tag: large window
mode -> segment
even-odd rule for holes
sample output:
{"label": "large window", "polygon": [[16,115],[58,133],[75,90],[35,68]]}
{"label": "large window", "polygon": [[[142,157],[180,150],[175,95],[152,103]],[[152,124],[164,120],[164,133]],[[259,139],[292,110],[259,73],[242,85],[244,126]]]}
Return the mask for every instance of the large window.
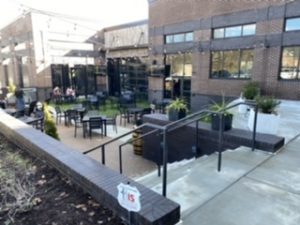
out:
{"label": "large window", "polygon": [[183,54],[169,55],[167,57],[167,64],[170,64],[171,66],[171,75],[180,76],[192,76],[192,54],[190,53],[185,53],[187,54]]}
{"label": "large window", "polygon": [[237,37],[246,36],[255,35],[256,31],[256,24],[246,24],[248,25],[233,26],[229,27],[217,28],[213,30],[213,38],[216,39],[226,38]]}
{"label": "large window", "polygon": [[193,32],[186,32],[188,33],[183,33],[167,35],[165,37],[165,43],[168,44],[173,43],[188,42],[192,42],[194,38]]}
{"label": "large window", "polygon": [[300,30],[300,17],[296,17],[298,18],[292,18],[286,19],[285,31],[291,31]]}
{"label": "large window", "polygon": [[287,47],[283,49],[282,54],[281,70],[280,74],[280,78],[286,80],[299,80],[300,78],[300,46],[296,46],[298,47]]}
{"label": "large window", "polygon": [[253,65],[253,50],[234,50],[232,51],[220,51],[212,52],[211,59],[212,60],[211,67],[211,73],[210,77],[213,78],[218,78],[247,79],[251,78],[252,71]]}

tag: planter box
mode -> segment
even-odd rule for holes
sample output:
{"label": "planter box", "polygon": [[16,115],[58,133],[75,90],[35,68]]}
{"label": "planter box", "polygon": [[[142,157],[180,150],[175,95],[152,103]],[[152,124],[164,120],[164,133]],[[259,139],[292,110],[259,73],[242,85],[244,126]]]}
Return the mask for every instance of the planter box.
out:
{"label": "planter box", "polygon": [[[268,114],[258,112],[257,117],[257,124],[256,131],[260,133],[273,134],[277,134],[278,129],[280,121],[280,115]],[[253,130],[254,120],[255,112],[252,108],[250,111],[250,112],[248,120],[248,127],[252,132]]]}
{"label": "planter box", "polygon": [[238,106],[238,109],[239,113],[244,114],[246,114],[250,109],[250,107],[251,106],[242,104]]}
{"label": "planter box", "polygon": [[176,121],[185,117],[186,115],[186,110],[180,110],[178,111],[173,109],[169,109],[168,112],[168,119],[171,121]]}
{"label": "planter box", "polygon": [[[230,130],[232,128],[232,124],[233,116],[232,114],[226,114],[228,115],[224,115],[223,127],[223,131]],[[220,123],[220,119],[218,114],[212,114],[211,117],[212,118],[211,125],[212,130],[219,130]]]}

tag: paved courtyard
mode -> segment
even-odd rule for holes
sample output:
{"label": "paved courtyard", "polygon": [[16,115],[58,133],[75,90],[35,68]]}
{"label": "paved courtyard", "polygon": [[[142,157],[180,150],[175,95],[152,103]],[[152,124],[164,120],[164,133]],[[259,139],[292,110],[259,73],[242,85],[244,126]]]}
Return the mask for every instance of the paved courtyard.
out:
{"label": "paved courtyard", "polygon": [[[124,133],[129,131],[133,128],[133,124],[129,124],[125,127],[117,125],[117,133],[113,130],[112,126],[108,125],[107,128],[107,137],[102,137],[98,132],[93,132],[92,138],[83,138],[82,131],[81,127],[78,129],[77,138],[74,137],[74,127],[73,125],[66,127],[63,122],[57,125],[59,136],[62,142],[67,145],[81,152],[88,150]],[[138,177],[146,174],[156,169],[157,167],[154,163],[142,158],[143,157],[134,154],[132,145],[125,145],[122,156],[123,158],[123,174],[132,178]],[[106,146],[106,156],[105,158],[107,166],[115,170],[119,171],[119,145],[125,142],[131,138],[131,136],[128,136],[121,139]],[[101,162],[101,151],[102,150],[98,149],[88,154],[88,156]]]}
{"label": "paved courtyard", "polygon": [[[300,215],[299,211],[300,205],[300,153],[299,149],[300,143],[300,102],[294,101],[282,101],[278,111],[280,115],[280,125],[277,135],[285,137],[286,145],[279,153],[271,154],[257,150],[253,153],[249,148],[241,147],[236,150],[226,151],[223,155],[223,164],[221,173],[217,172],[217,155],[215,154],[195,160],[191,160],[186,163],[179,163],[169,166],[168,179],[168,188],[167,197],[181,204],[181,224],[188,225],[263,225],[267,224],[278,225],[300,225]],[[124,147],[124,174],[135,178],[144,185],[156,191],[161,194],[161,178],[157,177],[156,165],[134,154],[131,144]],[[125,127],[118,126],[118,133],[113,132],[112,127],[108,127],[108,137],[102,137],[98,134],[94,134],[92,138],[83,138],[80,130],[76,139],[74,136],[74,126],[67,127],[59,124],[58,129],[62,142],[81,151],[87,150],[131,129],[132,125]],[[108,146],[106,159],[108,167],[118,170],[119,166],[118,145],[125,142],[128,138],[116,142]],[[246,129],[248,114],[239,114],[236,108],[234,120],[234,127]],[[96,151],[88,155],[97,160],[101,161],[101,150]]]}

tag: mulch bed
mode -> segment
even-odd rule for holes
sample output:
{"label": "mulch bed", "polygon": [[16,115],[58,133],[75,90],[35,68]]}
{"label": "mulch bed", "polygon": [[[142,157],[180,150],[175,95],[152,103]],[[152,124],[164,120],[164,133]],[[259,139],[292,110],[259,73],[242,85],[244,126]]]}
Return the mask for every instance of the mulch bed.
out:
{"label": "mulch bed", "polygon": [[[28,153],[9,143],[4,137],[0,135],[0,224],[7,225],[13,224],[16,225],[95,225],[99,224],[112,225],[122,225],[127,224],[117,217],[109,210],[94,200],[92,197],[85,193],[68,179],[60,174],[57,170],[46,165],[43,161],[31,157]],[[31,182],[34,189],[34,196],[31,196],[29,209],[23,210],[10,210],[4,203],[11,203],[16,200],[13,196],[5,194],[5,190],[4,186],[6,174],[11,174],[11,171],[14,171],[15,177],[23,182]]]}

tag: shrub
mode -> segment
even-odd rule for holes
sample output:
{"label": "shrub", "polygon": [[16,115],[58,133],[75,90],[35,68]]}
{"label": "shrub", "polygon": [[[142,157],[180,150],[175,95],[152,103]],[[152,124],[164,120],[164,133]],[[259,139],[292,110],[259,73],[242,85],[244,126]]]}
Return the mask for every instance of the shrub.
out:
{"label": "shrub", "polygon": [[263,113],[269,114],[273,113],[276,113],[275,109],[280,103],[280,101],[276,100],[274,97],[270,96],[261,96],[256,98],[256,102],[258,106],[259,111]]}
{"label": "shrub", "polygon": [[8,92],[11,93],[15,93],[16,89],[16,86],[12,83],[10,81],[8,88]]}
{"label": "shrub", "polygon": [[58,136],[56,125],[48,108],[48,106],[45,102],[44,104],[44,123],[45,133],[50,136],[58,140],[59,140],[59,134]]}
{"label": "shrub", "polygon": [[243,96],[244,98],[248,100],[254,100],[258,95],[259,97],[260,92],[259,83],[257,82],[251,82],[247,83],[243,88],[243,92],[242,90]]}
{"label": "shrub", "polygon": [[182,111],[180,110],[188,111],[188,109],[187,104],[185,100],[181,98],[175,98],[177,99],[173,101],[167,106],[167,110],[169,110]]}

